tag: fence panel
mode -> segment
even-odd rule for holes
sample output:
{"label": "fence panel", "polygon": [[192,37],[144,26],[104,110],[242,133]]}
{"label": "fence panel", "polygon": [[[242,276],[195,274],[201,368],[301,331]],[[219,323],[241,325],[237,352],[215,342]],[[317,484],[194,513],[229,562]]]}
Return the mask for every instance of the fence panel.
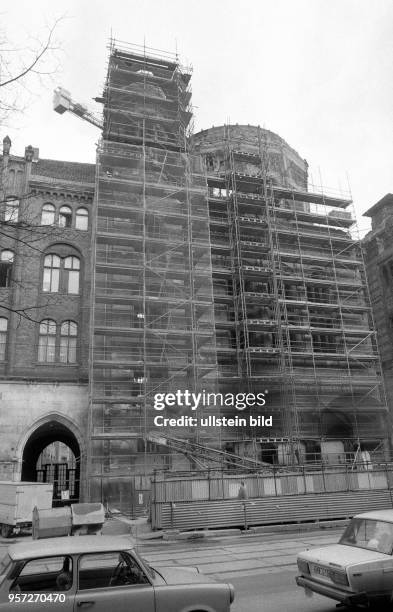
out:
{"label": "fence panel", "polygon": [[169,502],[158,504],[162,507],[152,513],[152,529],[168,529],[173,528],[186,530],[195,529],[208,529],[224,527],[240,527],[257,525],[349,518],[358,513],[379,509],[393,508],[390,490],[376,490],[371,497],[368,491],[360,490],[346,492],[312,494],[257,498],[243,502],[239,500],[229,500],[182,502],[174,504]]}
{"label": "fence panel", "polygon": [[307,467],[275,468],[268,472],[264,473],[229,474],[224,472],[220,473],[216,471],[207,473],[173,477],[169,474],[161,478],[153,477],[152,486],[152,495],[153,503],[199,501],[237,499],[240,483],[244,480],[249,499],[254,499],[287,495],[303,495],[315,493],[330,493],[350,491],[356,491],[379,490],[393,488],[393,465],[389,464],[373,465],[368,469],[357,470],[356,467],[348,470],[348,466],[332,466],[313,470]]}

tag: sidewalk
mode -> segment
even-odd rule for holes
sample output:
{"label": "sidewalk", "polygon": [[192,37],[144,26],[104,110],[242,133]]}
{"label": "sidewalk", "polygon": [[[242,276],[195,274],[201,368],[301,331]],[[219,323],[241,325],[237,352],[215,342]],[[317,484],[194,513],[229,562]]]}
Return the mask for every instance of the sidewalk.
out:
{"label": "sidewalk", "polygon": [[[152,531],[147,518],[129,519],[120,514],[106,519],[103,526],[102,535],[130,535],[140,542],[165,542],[169,543],[179,541],[225,538],[240,536],[248,539],[263,534],[282,534],[286,533],[299,534],[322,530],[338,529],[343,530],[349,521],[347,520],[327,521],[261,526],[252,527],[246,530],[239,528],[229,528],[182,531],[175,529]],[[32,535],[17,535],[7,539],[0,537],[0,545],[6,545],[20,541],[31,540]]]}
{"label": "sidewalk", "polygon": [[116,535],[129,534],[139,540],[161,540],[169,542],[183,540],[196,540],[209,538],[241,536],[248,537],[263,534],[298,533],[302,533],[319,530],[342,529],[350,522],[346,519],[333,521],[318,521],[314,522],[273,525],[255,526],[246,530],[239,528],[229,528],[182,531],[175,529],[171,529],[152,532],[146,518],[142,518],[134,520],[129,519],[120,515],[109,519],[104,523],[103,535]]}

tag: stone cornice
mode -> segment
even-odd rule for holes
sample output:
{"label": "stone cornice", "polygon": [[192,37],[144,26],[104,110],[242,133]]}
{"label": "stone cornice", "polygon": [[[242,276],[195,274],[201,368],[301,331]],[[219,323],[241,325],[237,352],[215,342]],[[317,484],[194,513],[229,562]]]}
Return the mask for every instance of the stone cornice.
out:
{"label": "stone cornice", "polygon": [[53,197],[67,199],[71,198],[78,201],[91,202],[94,196],[94,184],[89,183],[61,182],[57,179],[49,179],[46,177],[38,178],[34,177],[29,182],[29,186],[31,195],[39,195],[45,197]]}

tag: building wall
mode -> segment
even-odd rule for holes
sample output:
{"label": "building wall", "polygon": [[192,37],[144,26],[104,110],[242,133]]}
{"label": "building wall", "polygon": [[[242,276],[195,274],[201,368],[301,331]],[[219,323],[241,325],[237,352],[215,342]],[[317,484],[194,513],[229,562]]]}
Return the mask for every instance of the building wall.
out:
{"label": "building wall", "polygon": [[[270,431],[254,429],[249,435],[267,439],[261,457],[275,452],[277,461],[292,462],[293,448],[312,462],[330,454],[332,463],[340,456],[352,458],[359,444],[366,450],[386,448],[385,407],[380,391],[380,379],[375,339],[368,300],[364,266],[359,243],[351,237],[350,227],[355,223],[348,200],[307,192],[307,163],[278,136],[259,127],[231,125],[211,128],[192,136],[193,151],[201,154],[205,162],[209,191],[209,213],[212,259],[218,375],[221,388],[228,390],[269,391],[268,406],[274,420]],[[233,439],[228,449],[243,454],[249,452],[234,442],[243,432],[238,428],[226,434]]]}
{"label": "building wall", "polygon": [[[61,422],[64,427],[68,427],[82,447],[85,443],[87,424],[87,400],[89,325],[91,227],[95,165],[37,159],[33,162],[28,147],[24,158],[5,154],[0,159],[0,221],[3,231],[0,241],[0,251],[11,250],[15,254],[9,286],[0,287],[0,316],[8,321],[7,339],[4,359],[0,360],[0,478],[19,478],[21,474],[23,451],[29,435],[46,422]],[[64,257],[71,255],[77,257],[81,264],[78,294],[68,294],[67,270],[61,269],[59,291],[43,291],[44,256],[54,253],[61,257],[64,269]],[[56,322],[56,349],[54,361],[39,361],[38,350],[40,322],[47,318]],[[66,363],[60,362],[60,329],[63,321],[72,321],[78,324],[76,362]],[[7,220],[5,200],[14,197],[19,201],[18,218]],[[88,230],[75,228],[76,212],[80,208],[87,209],[89,216]],[[55,207],[54,224],[41,225],[42,207],[49,203]],[[72,209],[72,222],[69,228],[59,225],[59,211],[63,205]]]}
{"label": "building wall", "polygon": [[[300,189],[307,189],[308,171],[308,163],[278,135],[268,130],[255,126],[237,125],[219,126],[210,128],[193,135],[191,139],[191,148],[205,157],[208,156],[207,162],[211,167],[206,168],[216,172],[221,169],[225,172],[225,156],[229,139],[232,146],[236,146],[244,152],[248,151],[252,154],[260,153],[262,157],[262,164],[266,169],[268,175],[274,184],[283,185]],[[256,163],[250,156],[250,160],[244,159],[236,164],[238,171],[247,174],[254,174],[261,171],[261,163]]]}
{"label": "building wall", "polygon": [[393,194],[388,194],[366,212],[365,216],[370,217],[372,222],[372,229],[363,240],[363,244],[369,287],[374,319],[378,334],[378,342],[384,378],[386,394],[391,416],[393,415],[393,289]]}
{"label": "building wall", "polygon": [[[22,468],[22,458],[24,446],[30,435],[40,425],[51,420],[61,419],[62,423],[68,423],[79,437],[80,442],[84,440],[87,424],[87,388],[86,384],[60,383],[47,383],[40,381],[20,382],[2,379],[0,383],[0,479],[20,479]],[[85,450],[82,443],[82,452]]]}

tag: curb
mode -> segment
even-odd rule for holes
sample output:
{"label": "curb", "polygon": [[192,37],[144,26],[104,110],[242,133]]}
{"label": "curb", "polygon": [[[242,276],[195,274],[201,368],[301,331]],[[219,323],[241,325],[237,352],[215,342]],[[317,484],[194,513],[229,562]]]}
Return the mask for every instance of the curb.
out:
{"label": "curb", "polygon": [[212,538],[219,536],[228,536],[226,537],[241,535],[241,528],[232,528],[230,529],[207,530],[193,531],[187,531],[181,532],[178,530],[163,531],[163,540],[194,540]]}
{"label": "curb", "polygon": [[[222,537],[230,537],[242,535],[249,536],[264,534],[297,533],[331,529],[342,529],[349,523],[349,519],[344,519],[333,521],[322,521],[311,523],[302,523],[267,525],[251,527],[246,531],[239,528],[192,531],[168,530],[161,532],[157,532],[157,539],[162,537],[163,541],[195,540]],[[151,537],[141,537],[144,539],[151,539]]]}

